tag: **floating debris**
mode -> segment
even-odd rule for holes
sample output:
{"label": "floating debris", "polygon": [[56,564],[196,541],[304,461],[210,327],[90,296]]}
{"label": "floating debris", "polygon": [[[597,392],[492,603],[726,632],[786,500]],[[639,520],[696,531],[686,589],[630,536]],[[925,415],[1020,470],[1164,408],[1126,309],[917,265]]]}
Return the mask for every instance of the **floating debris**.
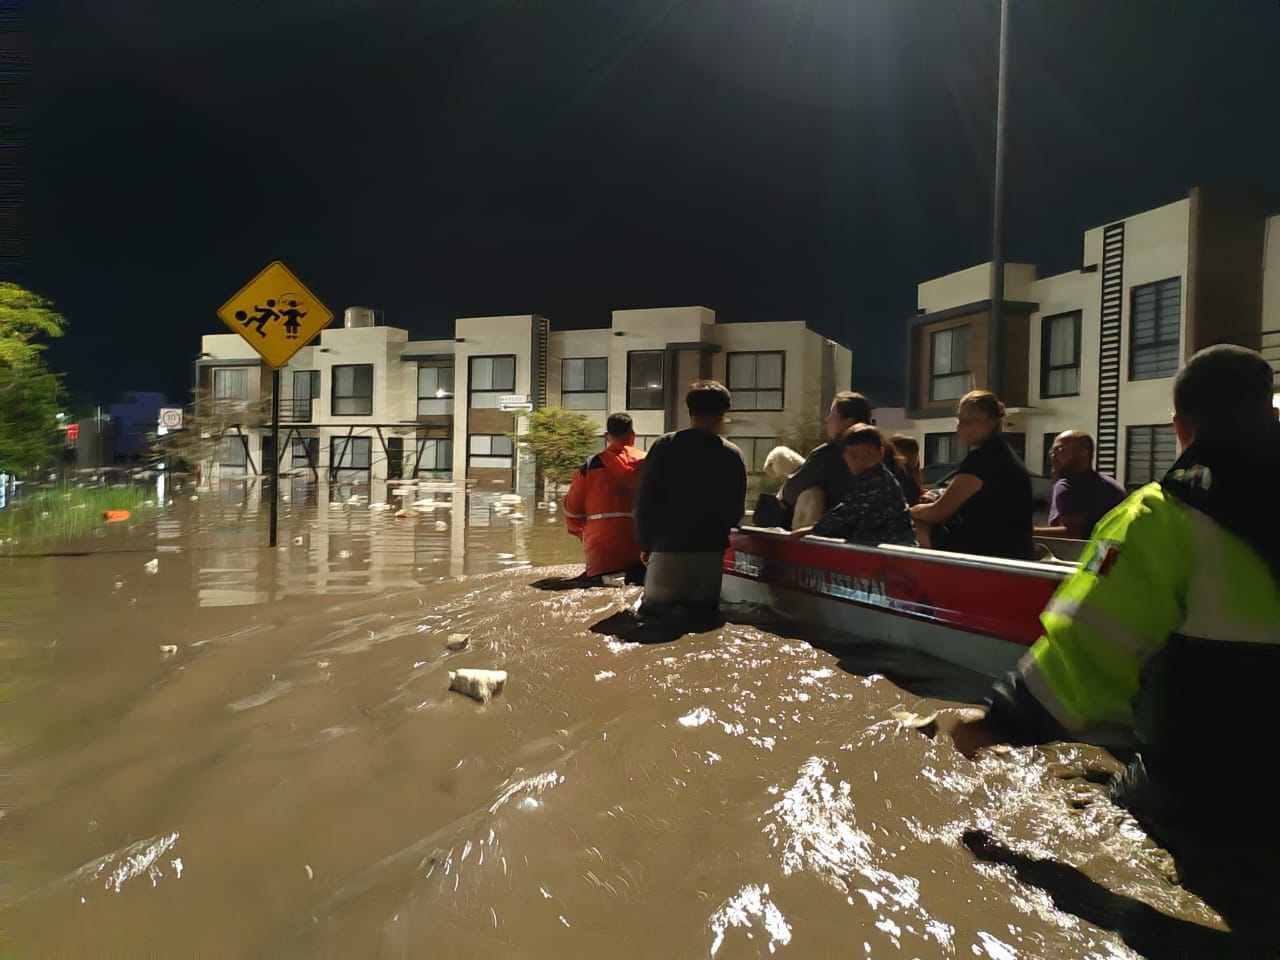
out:
{"label": "floating debris", "polygon": [[350,551],[345,549],[339,551],[337,555],[339,559],[349,559],[352,555]]}
{"label": "floating debris", "polygon": [[171,656],[177,653],[178,649],[177,645],[172,644],[160,645],[160,652],[166,657]]}
{"label": "floating debris", "polygon": [[462,669],[450,672],[450,690],[462,693],[483,704],[502,691],[507,679],[507,672],[500,670],[474,669]]}
{"label": "floating debris", "polygon": [[447,529],[447,524],[444,520],[440,520],[435,523],[435,529],[438,531],[443,531]]}
{"label": "floating debris", "polygon": [[303,545],[305,542],[305,538],[302,536],[297,536],[293,538],[293,545]]}
{"label": "floating debris", "polygon": [[145,572],[149,574],[155,574],[158,572],[159,564],[158,558],[154,558],[146,563],[144,567]]}
{"label": "floating debris", "polygon": [[470,633],[451,633],[446,641],[446,649],[453,651],[461,650],[469,645]]}

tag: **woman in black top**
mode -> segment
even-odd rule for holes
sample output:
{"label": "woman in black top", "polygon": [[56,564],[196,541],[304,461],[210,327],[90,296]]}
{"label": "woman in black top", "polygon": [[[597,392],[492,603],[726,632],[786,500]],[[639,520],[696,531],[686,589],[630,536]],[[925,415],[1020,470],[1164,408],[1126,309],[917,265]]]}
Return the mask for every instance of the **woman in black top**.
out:
{"label": "woman in black top", "polygon": [[960,400],[957,416],[957,434],[970,449],[949,486],[939,499],[910,508],[921,545],[949,551],[1028,560],[1034,559],[1032,491],[1028,470],[1001,435],[1005,406],[990,391],[971,391]]}

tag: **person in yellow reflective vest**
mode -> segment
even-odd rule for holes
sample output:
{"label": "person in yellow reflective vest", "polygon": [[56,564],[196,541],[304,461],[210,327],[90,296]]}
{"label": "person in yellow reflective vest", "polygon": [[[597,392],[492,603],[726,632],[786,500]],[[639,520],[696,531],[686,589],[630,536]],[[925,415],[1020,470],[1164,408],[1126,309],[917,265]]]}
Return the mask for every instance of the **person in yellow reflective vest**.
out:
{"label": "person in yellow reflective vest", "polygon": [[1124,774],[1112,784],[1113,794],[1175,858],[1184,883],[1218,909],[1235,929],[1258,929],[1271,922],[1280,850],[1274,783],[1276,701],[1280,694],[1280,465],[1280,425],[1273,402],[1275,374],[1259,353],[1223,344],[1198,352],[1176,378],[1174,427],[1183,452],[1164,478],[1133,493],[1099,522],[1077,572],[1065,580],[1041,616],[1044,634],[1021,661],[1017,673],[994,687],[985,718],[960,724],[950,730],[958,748],[969,756],[987,744],[1076,740],[1137,751]]}

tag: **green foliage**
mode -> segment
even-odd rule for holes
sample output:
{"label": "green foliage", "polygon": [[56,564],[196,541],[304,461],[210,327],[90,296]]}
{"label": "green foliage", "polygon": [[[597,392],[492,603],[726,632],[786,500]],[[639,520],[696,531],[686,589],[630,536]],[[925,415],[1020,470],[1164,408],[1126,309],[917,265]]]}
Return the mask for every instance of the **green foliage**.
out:
{"label": "green foliage", "polygon": [[[202,389],[194,391],[194,402],[185,408],[183,429],[171,432],[163,436],[149,435],[152,457],[155,462],[169,458],[177,469],[181,462],[190,467],[203,464],[210,464],[218,459],[223,438],[256,427],[263,427],[270,423],[271,400],[269,395],[253,401],[228,400],[214,397],[210,390]],[[280,438],[283,445],[285,434],[283,430]]]}
{"label": "green foliage", "polygon": [[521,439],[526,444],[545,482],[560,485],[567,484],[575,471],[592,455],[602,448],[602,430],[585,415],[562,407],[545,407],[529,414],[529,430]]}
{"label": "green foliage", "polygon": [[56,431],[61,380],[46,369],[41,355],[46,346],[39,338],[53,338],[63,335],[66,323],[47,300],[12,283],[0,282],[0,470],[22,475],[38,467],[51,452]]}
{"label": "green foliage", "polygon": [[37,542],[44,540],[81,536],[104,526],[104,512],[108,510],[129,510],[133,516],[125,526],[131,525],[151,509],[153,491],[134,485],[73,487],[43,491],[22,498],[8,509],[0,512],[0,541]]}

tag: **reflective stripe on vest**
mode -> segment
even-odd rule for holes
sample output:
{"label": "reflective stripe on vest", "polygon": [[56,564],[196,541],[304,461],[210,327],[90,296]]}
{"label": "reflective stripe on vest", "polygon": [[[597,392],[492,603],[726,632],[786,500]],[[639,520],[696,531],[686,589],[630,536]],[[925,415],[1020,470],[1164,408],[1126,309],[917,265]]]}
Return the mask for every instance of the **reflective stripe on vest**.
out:
{"label": "reflective stripe on vest", "polygon": [[632,518],[634,513],[628,512],[607,512],[603,513],[586,515],[585,519],[590,520],[597,520],[613,518]]}

